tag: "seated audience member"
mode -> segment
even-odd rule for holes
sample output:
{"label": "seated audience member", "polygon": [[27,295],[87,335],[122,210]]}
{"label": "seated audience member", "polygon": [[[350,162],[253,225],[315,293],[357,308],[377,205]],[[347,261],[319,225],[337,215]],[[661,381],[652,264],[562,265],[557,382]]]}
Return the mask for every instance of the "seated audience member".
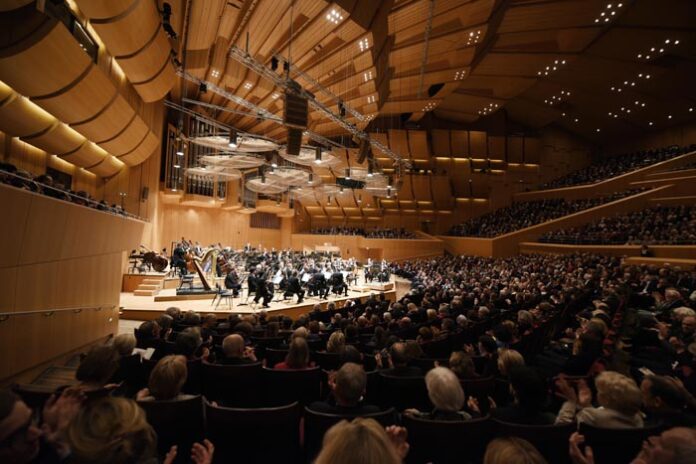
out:
{"label": "seated audience member", "polygon": [[[134,401],[121,398],[104,398],[87,404],[77,415],[68,428],[66,436],[71,449],[70,463],[81,464],[103,463],[110,464],[144,463],[157,461],[157,434],[148,423],[144,412]],[[206,439],[203,445],[195,443],[191,451],[191,459],[196,464],[211,464],[215,447]],[[172,463],[178,452],[184,452],[173,446],[164,460],[165,464]]]}
{"label": "seated audience member", "polygon": [[63,391],[59,397],[53,396],[45,403],[41,417],[43,422],[39,424],[33,421],[34,412],[24,403],[20,397],[8,389],[0,389],[0,462],[17,464],[40,463],[55,463],[62,462],[70,453],[70,448],[65,439],[66,430],[79,410],[84,399],[84,395],[79,389],[69,388]]}
{"label": "seated audience member", "polygon": [[290,343],[288,353],[284,361],[279,363],[274,366],[274,369],[289,370],[298,370],[313,368],[313,363],[310,364],[308,343],[304,337],[295,337]]}
{"label": "seated audience member", "polygon": [[591,332],[586,332],[579,335],[575,340],[573,345],[572,354],[566,361],[562,368],[562,372],[568,375],[575,376],[584,376],[588,374],[593,365],[602,354],[602,343],[603,337]]}
{"label": "seated audience member", "polygon": [[348,362],[344,364],[339,370],[329,375],[329,384],[332,394],[327,401],[320,401],[312,403],[309,408],[317,412],[333,414],[343,414],[356,416],[376,413],[381,410],[376,406],[363,403],[363,396],[366,391],[367,381],[367,377],[363,367],[357,364]]}
{"label": "seated audience member", "polygon": [[592,407],[592,393],[584,380],[578,381],[577,394],[573,387],[562,377],[558,379],[556,384],[560,394],[567,399],[558,414],[556,423],[567,423],[576,420],[596,427],[611,428],[643,427],[643,418],[640,411],[642,399],[641,391],[636,384],[634,380],[616,372],[607,371],[600,374],[595,380],[598,407]]}
{"label": "seated audience member", "polygon": [[696,417],[688,412],[687,409],[694,406],[694,399],[678,381],[671,377],[651,375],[644,378],[640,386],[643,398],[643,406],[646,416],[646,423],[656,424],[660,423],[668,427],[696,427]]}
{"label": "seated audience member", "polygon": [[385,430],[379,423],[372,419],[357,418],[350,422],[343,420],[329,429],[324,436],[322,449],[313,464],[350,464],[354,463],[367,464],[401,464],[408,452],[409,446],[406,440],[407,433],[403,427],[390,426]]}
{"label": "seated audience member", "polygon": [[532,444],[525,440],[515,437],[507,437],[503,438],[497,438],[493,440],[488,444],[484,458],[483,464],[546,464],[547,462],[544,458]]}
{"label": "seated audience member", "polygon": [[189,361],[203,358],[207,358],[209,352],[207,348],[203,346],[203,341],[198,327],[188,327],[178,334],[175,343],[174,349],[175,353],[184,356]]}
{"label": "seated audience member", "polygon": [[348,344],[340,354],[339,359],[339,365],[341,366],[347,363],[353,363],[363,365],[363,361],[364,361],[362,353],[354,346]]}
{"label": "seated audience member", "polygon": [[156,349],[160,347],[160,325],[155,321],[144,321],[139,327],[137,331],[137,335],[138,347],[143,348],[149,348],[151,347]]}
{"label": "seated audience member", "polygon": [[408,365],[410,359],[408,355],[406,342],[397,342],[390,347],[385,366],[385,361],[379,354],[375,357],[379,367],[383,368],[382,373],[392,376],[405,377],[413,377],[422,376],[423,374],[422,370],[418,367]]}
{"label": "seated audience member", "polygon": [[475,379],[480,377],[476,372],[474,362],[470,355],[467,354],[462,351],[455,351],[450,355],[449,362],[449,368],[456,374],[459,379],[464,380]]}
{"label": "seated audience member", "polygon": [[171,316],[167,314],[163,314],[157,319],[157,323],[160,328],[160,338],[165,341],[168,341],[171,334],[173,330],[174,320]]}
{"label": "seated audience member", "polygon": [[425,380],[429,398],[434,407],[432,411],[427,413],[421,412],[415,409],[408,409],[403,412],[406,414],[416,415],[422,418],[441,421],[463,421],[471,419],[471,415],[466,412],[461,410],[464,404],[465,398],[464,393],[458,378],[452,371],[444,367],[436,367],[428,372],[425,377]]}
{"label": "seated audience member", "polygon": [[[645,441],[641,450],[630,464],[690,464],[696,461],[696,429],[683,427],[669,428],[659,435],[650,437]],[[585,437],[575,431],[569,439],[569,454],[573,464],[595,464],[594,455],[591,447],[587,446],[582,450],[580,446],[584,443]]]}
{"label": "seated audience member", "polygon": [[231,365],[249,364],[257,362],[257,361],[253,347],[246,347],[243,338],[238,334],[232,334],[224,338],[222,346],[224,357],[217,359],[216,362],[220,364]]}
{"label": "seated audience member", "polygon": [[113,338],[113,346],[120,358],[125,357],[132,355],[136,345],[136,339],[134,335],[130,333],[119,334]]}
{"label": "seated audience member", "polygon": [[107,385],[118,369],[120,357],[114,346],[106,345],[99,345],[93,347],[82,360],[75,374],[75,378],[79,381],[79,388],[86,392],[95,391],[105,388],[115,387],[115,385]]}
{"label": "seated audience member", "polygon": [[497,363],[499,373],[502,377],[507,378],[509,373],[511,369],[515,367],[524,366],[525,362],[523,357],[518,351],[511,349],[501,349],[498,354],[498,358]]}
{"label": "seated audience member", "polygon": [[171,355],[163,358],[156,364],[151,373],[149,378],[148,387],[138,392],[137,399],[140,401],[159,401],[182,400],[193,397],[191,395],[180,393],[187,379],[188,372],[187,363],[185,357],[181,355]]}
{"label": "seated audience member", "polygon": [[483,335],[479,337],[478,347],[480,356],[484,359],[482,377],[495,377],[499,375],[497,359],[498,355],[497,351],[498,347],[495,339],[488,335]]}
{"label": "seated audience member", "polygon": [[526,366],[513,367],[509,373],[510,386],[514,400],[513,404],[503,407],[496,407],[492,403],[490,416],[505,422],[529,425],[542,425],[553,424],[555,419],[554,415],[543,410],[547,399],[546,384],[536,371]]}

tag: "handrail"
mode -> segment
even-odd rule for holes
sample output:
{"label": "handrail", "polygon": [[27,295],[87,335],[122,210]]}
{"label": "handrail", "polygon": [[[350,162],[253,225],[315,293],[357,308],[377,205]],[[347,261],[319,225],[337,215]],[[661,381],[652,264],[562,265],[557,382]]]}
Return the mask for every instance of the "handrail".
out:
{"label": "handrail", "polygon": [[[22,185],[17,185],[6,182],[0,182],[5,185],[9,185],[21,189],[28,188],[31,192],[36,193],[56,199],[87,207],[115,215],[127,217],[145,222],[149,222],[149,220],[128,212],[120,207],[111,207],[105,202],[99,202],[87,196],[79,195],[70,191],[54,187],[25,176],[0,168],[0,176],[8,176],[18,180]],[[56,192],[64,197],[69,197],[69,199],[62,198],[45,194],[46,189]],[[37,187],[41,187],[41,191],[37,191],[31,188],[32,184]]]}
{"label": "handrail", "polygon": [[114,304],[105,304],[103,305],[83,306],[58,308],[39,310],[24,311],[0,312],[0,322],[3,322],[13,316],[29,315],[36,314],[44,314],[47,318],[57,312],[64,312],[71,311],[77,314],[85,310],[93,309],[99,311],[106,309],[113,309],[118,306]]}

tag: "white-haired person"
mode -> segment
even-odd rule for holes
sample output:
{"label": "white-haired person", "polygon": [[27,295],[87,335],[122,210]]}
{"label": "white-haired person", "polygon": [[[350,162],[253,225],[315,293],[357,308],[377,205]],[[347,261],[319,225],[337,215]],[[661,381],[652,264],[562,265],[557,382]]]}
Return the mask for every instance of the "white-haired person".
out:
{"label": "white-haired person", "polygon": [[584,380],[578,381],[577,392],[567,381],[564,377],[559,378],[556,383],[559,393],[566,398],[559,412],[556,420],[556,424],[569,423],[575,421],[602,428],[634,428],[643,427],[644,423],[641,411],[642,399],[641,390],[633,379],[619,373],[611,371],[607,371],[600,374],[595,380],[598,407],[592,407],[592,393]]}
{"label": "white-haired person", "polygon": [[465,421],[472,418],[471,414],[462,410],[465,402],[465,396],[462,387],[456,374],[449,369],[444,367],[436,367],[427,373],[425,380],[429,398],[434,407],[433,411],[427,412],[422,412],[415,409],[406,409],[404,413],[425,419],[443,421]]}

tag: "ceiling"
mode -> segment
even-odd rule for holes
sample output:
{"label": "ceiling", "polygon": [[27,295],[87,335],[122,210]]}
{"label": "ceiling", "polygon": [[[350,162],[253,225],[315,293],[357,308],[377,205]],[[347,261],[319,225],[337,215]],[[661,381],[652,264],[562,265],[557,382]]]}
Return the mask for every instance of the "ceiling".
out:
{"label": "ceiling", "polygon": [[[362,129],[376,116],[405,114],[415,122],[431,111],[439,118],[467,124],[504,110],[509,118],[533,129],[557,124],[584,137],[598,140],[639,133],[685,122],[696,117],[696,88],[692,83],[696,68],[696,2],[681,0],[640,0],[619,2],[590,0],[541,1],[521,0],[341,0],[333,2],[322,0],[174,0],[172,23],[179,33],[178,44],[188,72],[282,116],[282,90],[227,56],[231,45],[245,49],[260,62],[270,66],[273,54],[284,58],[367,118],[363,121],[347,117]],[[282,139],[286,131],[279,123],[198,106],[197,110],[242,129]],[[210,91],[202,94],[195,84],[178,85],[172,97],[196,99],[238,112],[249,111]],[[341,127],[312,111],[309,125],[314,132],[330,136],[342,134]],[[313,82],[290,74],[337,113],[336,100],[317,89]],[[190,21],[183,21],[188,7]]]}

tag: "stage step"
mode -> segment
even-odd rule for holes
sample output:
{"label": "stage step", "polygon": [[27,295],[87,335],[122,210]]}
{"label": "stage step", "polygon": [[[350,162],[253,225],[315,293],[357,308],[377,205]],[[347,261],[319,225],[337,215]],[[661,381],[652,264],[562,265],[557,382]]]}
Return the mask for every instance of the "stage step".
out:
{"label": "stage step", "polygon": [[137,290],[159,290],[161,289],[161,285],[159,284],[148,284],[144,283],[139,285]]}
{"label": "stage step", "polygon": [[162,278],[157,279],[156,277],[155,279],[149,278],[145,278],[147,279],[143,279],[142,284],[155,285],[157,285],[161,287],[164,281],[164,279]]}
{"label": "stage step", "polygon": [[154,296],[158,294],[159,293],[159,289],[150,289],[142,290],[138,289],[134,291],[134,295],[139,296]]}

